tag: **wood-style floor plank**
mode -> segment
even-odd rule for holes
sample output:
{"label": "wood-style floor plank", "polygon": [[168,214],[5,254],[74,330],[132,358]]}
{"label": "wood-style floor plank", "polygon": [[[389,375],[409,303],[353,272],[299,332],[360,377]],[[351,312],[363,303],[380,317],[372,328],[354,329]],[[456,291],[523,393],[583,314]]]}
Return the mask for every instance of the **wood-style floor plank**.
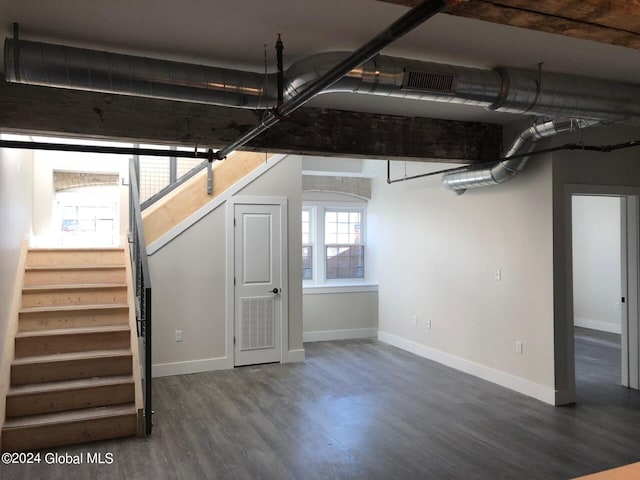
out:
{"label": "wood-style floor plank", "polygon": [[150,438],[117,440],[51,450],[73,454],[81,452],[114,453],[114,464],[70,466],[50,465],[0,466],[0,477],[6,480],[76,478],[109,479],[391,479],[568,479],[640,461],[640,393],[619,386],[619,336],[602,335],[578,328],[576,339],[578,404],[556,408],[370,339],[305,344],[307,361],[302,364],[252,366],[231,370],[156,379],[154,385],[155,430]]}

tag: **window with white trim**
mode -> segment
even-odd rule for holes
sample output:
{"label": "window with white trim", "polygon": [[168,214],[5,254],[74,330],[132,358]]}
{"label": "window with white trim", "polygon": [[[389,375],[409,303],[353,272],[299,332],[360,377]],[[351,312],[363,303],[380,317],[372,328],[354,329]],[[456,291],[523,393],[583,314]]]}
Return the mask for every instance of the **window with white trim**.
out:
{"label": "window with white trim", "polygon": [[363,214],[362,210],[340,209],[325,209],[324,213],[325,235],[325,279],[364,279],[364,245],[361,238]]}
{"label": "window with white trim", "polygon": [[336,202],[319,202],[305,202],[302,211],[302,248],[303,278],[305,285],[316,284],[354,282],[362,282],[365,278],[366,204],[358,202],[351,204],[340,204]]}

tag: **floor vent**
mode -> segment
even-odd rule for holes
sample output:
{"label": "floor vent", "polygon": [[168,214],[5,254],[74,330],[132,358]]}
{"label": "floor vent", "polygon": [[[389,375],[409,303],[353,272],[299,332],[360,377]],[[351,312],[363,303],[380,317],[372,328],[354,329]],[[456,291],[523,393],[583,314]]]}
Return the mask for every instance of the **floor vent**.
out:
{"label": "floor vent", "polygon": [[434,92],[447,93],[451,94],[455,93],[455,77],[451,75],[436,73],[413,71],[405,71],[402,88],[404,89],[425,91]]}
{"label": "floor vent", "polygon": [[240,350],[243,351],[270,348],[275,348],[275,331],[274,296],[268,296],[266,297],[251,297],[241,298],[240,313],[241,332],[240,339]]}

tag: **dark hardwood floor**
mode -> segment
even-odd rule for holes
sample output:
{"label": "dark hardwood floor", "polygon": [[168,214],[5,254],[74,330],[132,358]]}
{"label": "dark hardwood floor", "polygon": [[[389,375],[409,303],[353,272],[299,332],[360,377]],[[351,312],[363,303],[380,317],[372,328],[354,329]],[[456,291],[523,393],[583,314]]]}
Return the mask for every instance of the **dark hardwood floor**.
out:
{"label": "dark hardwood floor", "polygon": [[113,453],[112,465],[50,465],[0,466],[1,479],[231,479],[534,479],[567,479],[640,460],[640,393],[619,386],[619,372],[615,373],[616,339],[596,336],[581,330],[576,337],[578,384],[578,403],[573,406],[556,408],[373,340],[356,340],[305,344],[307,360],[304,364],[270,365],[156,379],[154,383],[156,415],[154,433],[150,438],[113,441],[56,449],[49,452],[76,454],[83,452]]}

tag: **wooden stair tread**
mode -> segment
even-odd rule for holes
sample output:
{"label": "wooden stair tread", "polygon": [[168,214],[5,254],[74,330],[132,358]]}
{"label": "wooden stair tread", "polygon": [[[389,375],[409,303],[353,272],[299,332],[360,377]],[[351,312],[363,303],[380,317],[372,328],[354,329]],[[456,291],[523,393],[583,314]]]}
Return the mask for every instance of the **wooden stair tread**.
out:
{"label": "wooden stair tread", "polygon": [[8,397],[29,394],[36,394],[75,389],[113,385],[127,383],[134,383],[133,375],[112,375],[114,376],[97,377],[59,381],[33,384],[19,385],[15,385],[11,386],[7,395]]}
{"label": "wooden stair tread", "polygon": [[74,327],[59,329],[49,329],[25,331],[16,332],[15,338],[21,338],[45,336],[64,335],[73,335],[98,333],[125,332],[129,332],[130,330],[129,325],[120,324],[118,325],[94,326],[82,327]]}
{"label": "wooden stair tread", "polygon": [[98,407],[60,412],[11,418],[7,419],[4,424],[3,431],[22,428],[49,426],[59,424],[83,422],[94,419],[126,415],[136,415],[137,411],[134,403],[121,405]]}
{"label": "wooden stair tread", "polygon": [[26,266],[25,269],[27,271],[39,271],[62,270],[101,270],[122,269],[126,268],[124,264],[116,264],[78,265],[53,264],[51,265],[46,265]]}
{"label": "wooden stair tread", "polygon": [[115,303],[113,304],[93,304],[71,305],[52,306],[36,307],[24,307],[20,309],[20,313],[29,313],[52,312],[77,311],[86,311],[118,309],[128,308],[128,303]]}
{"label": "wooden stair tread", "polygon": [[24,286],[22,290],[23,293],[34,292],[40,292],[72,290],[89,290],[98,288],[102,289],[117,288],[126,288],[126,283],[108,283],[86,284],[71,284],[49,285],[44,285]]}
{"label": "wooden stair tread", "polygon": [[32,356],[15,358],[12,363],[13,366],[26,365],[40,363],[67,361],[86,359],[106,358],[110,357],[131,356],[133,352],[129,349],[115,349],[113,350],[96,350],[77,352],[63,353],[59,353],[48,355]]}

